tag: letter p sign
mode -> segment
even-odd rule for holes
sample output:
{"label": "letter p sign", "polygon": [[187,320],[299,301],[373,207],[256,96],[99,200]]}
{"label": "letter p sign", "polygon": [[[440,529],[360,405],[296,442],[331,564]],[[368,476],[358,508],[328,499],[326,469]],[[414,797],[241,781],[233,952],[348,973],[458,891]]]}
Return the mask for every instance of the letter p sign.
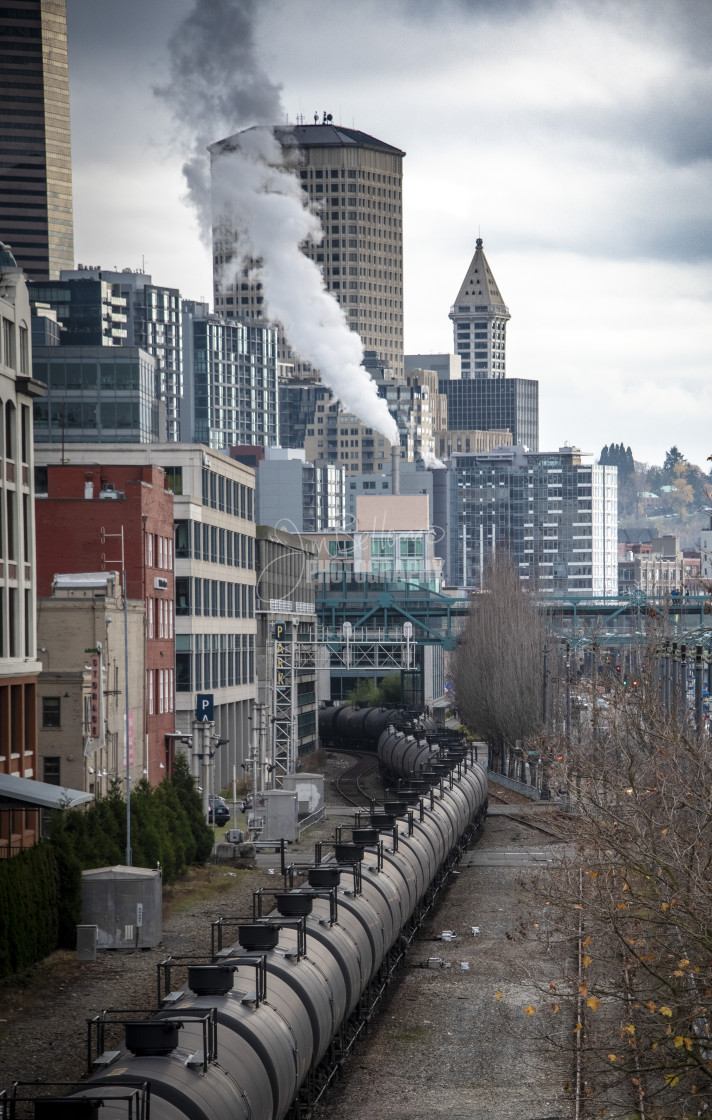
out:
{"label": "letter p sign", "polygon": [[201,694],[197,694],[196,711],[196,720],[203,722],[214,722],[214,694]]}

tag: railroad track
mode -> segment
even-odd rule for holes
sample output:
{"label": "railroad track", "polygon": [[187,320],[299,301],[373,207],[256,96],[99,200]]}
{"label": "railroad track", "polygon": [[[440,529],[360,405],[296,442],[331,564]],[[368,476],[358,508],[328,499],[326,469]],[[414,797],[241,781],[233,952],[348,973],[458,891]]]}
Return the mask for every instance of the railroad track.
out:
{"label": "railroad track", "polygon": [[[562,839],[558,833],[539,824],[524,815],[508,814],[506,819],[514,821],[558,840]],[[488,796],[507,805],[513,804],[507,801],[504,797],[494,792],[490,788]]]}
{"label": "railroad track", "polygon": [[340,751],[354,756],[354,762],[352,766],[341,774],[335,781],[336,792],[349,804],[358,807],[368,807],[374,795],[372,791],[366,788],[365,781],[378,769],[378,758],[372,753],[350,752]]}

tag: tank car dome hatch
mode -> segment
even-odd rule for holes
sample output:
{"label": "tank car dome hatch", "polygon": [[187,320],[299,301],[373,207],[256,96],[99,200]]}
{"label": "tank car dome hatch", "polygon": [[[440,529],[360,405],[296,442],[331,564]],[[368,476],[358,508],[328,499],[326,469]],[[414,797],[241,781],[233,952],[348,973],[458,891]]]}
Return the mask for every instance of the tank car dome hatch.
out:
{"label": "tank car dome hatch", "polygon": [[136,1056],[164,1056],[170,1054],[178,1045],[180,1031],[184,1023],[173,1020],[154,1020],[129,1021],[125,1023],[125,1044],[127,1049]]}
{"label": "tank car dome hatch", "polygon": [[379,837],[378,829],[372,828],[362,828],[360,827],[351,829],[352,835],[352,840],[354,844],[363,845],[374,845],[378,843]]}
{"label": "tank car dome hatch", "polygon": [[224,965],[207,964],[188,966],[188,987],[197,995],[223,995],[233,989],[235,965]]}
{"label": "tank car dome hatch", "polygon": [[293,892],[291,893],[276,895],[276,905],[279,913],[283,916],[296,917],[311,914],[313,908],[314,896],[304,892]]}
{"label": "tank car dome hatch", "polygon": [[377,829],[392,829],[395,825],[395,816],[390,813],[374,813],[370,815],[370,821],[372,826]]}
{"label": "tank car dome hatch", "polygon": [[341,871],[336,867],[328,866],[318,866],[308,870],[308,879],[310,886],[317,890],[328,890],[338,886],[340,882]]}
{"label": "tank car dome hatch", "polygon": [[272,950],[277,946],[279,938],[279,926],[268,924],[249,924],[239,926],[238,937],[239,945],[247,951],[262,952]]}
{"label": "tank car dome hatch", "polygon": [[356,862],[361,862],[364,858],[364,845],[353,843],[335,843],[335,858],[338,863],[347,862],[351,863]]}

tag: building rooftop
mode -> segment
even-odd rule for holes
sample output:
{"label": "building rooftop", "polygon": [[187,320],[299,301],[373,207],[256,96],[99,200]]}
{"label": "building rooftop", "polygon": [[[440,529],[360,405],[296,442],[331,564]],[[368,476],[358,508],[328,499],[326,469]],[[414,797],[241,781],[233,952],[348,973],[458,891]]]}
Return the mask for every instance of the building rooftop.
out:
{"label": "building rooftop", "polygon": [[[274,134],[283,146],[316,147],[355,147],[370,148],[403,157],[405,152],[374,137],[361,131],[328,123],[323,124],[275,126]],[[253,131],[247,129],[220,140],[209,146],[210,152],[217,152],[223,147],[232,148],[237,137],[243,132]]]}

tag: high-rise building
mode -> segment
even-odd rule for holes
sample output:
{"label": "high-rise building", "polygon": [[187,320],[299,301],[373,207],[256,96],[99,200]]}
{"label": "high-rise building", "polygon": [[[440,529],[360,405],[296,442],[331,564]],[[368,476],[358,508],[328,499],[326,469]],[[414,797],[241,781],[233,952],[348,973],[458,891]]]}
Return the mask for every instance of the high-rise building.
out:
{"label": "high-rise building", "polygon": [[467,432],[509,429],[515,442],[523,445],[531,451],[537,451],[539,438],[538,395],[538,381],[518,378],[478,378],[467,380],[454,380],[445,383],[448,401],[448,429],[452,431]]}
{"label": "high-rise building", "polygon": [[61,269],[74,267],[70,123],[66,15],[66,0],[13,0],[12,6],[1,8],[0,37],[3,46],[0,55],[0,162],[3,168],[3,189],[0,195],[0,235],[10,243],[18,263],[30,279],[56,279]]}
{"label": "high-rise building", "polygon": [[461,357],[462,379],[499,379],[506,377],[506,323],[511,317],[502,297],[484,253],[482,239],[478,237],[474,256],[449,315],[453,322],[455,351]]}
{"label": "high-rise building", "polygon": [[107,271],[98,267],[81,265],[77,270],[62,270],[58,281],[32,282],[28,285],[33,306],[33,329],[38,342],[40,335],[38,325],[47,322],[48,308],[60,326],[57,342],[62,346],[139,347],[155,359],[155,395],[166,409],[166,440],[178,440],[181,435],[181,400],[183,391],[181,299],[178,289],[153,284],[151,276],[138,270]]}
{"label": "high-rise building", "polygon": [[[319,244],[308,243],[303,250],[320,268],[327,289],[339,301],[351,329],[359,333],[365,349],[374,350],[399,376],[403,370],[403,266],[402,169],[403,151],[360,131],[325,123],[276,127],[273,132],[284,148],[298,151],[298,174],[311,206],[320,214],[325,236]],[[214,290],[216,311],[222,315],[264,319],[262,285],[252,279],[249,261],[240,274],[225,282],[225,266],[234,248],[221,242],[216,230],[214,245]],[[280,345],[280,361],[293,362],[296,377],[314,372],[298,355],[291,356],[283,340]],[[213,162],[222,151],[239,146],[239,133],[211,146]]]}
{"label": "high-rise building", "polygon": [[521,446],[497,449],[487,454],[454,454],[447,473],[447,509],[439,505],[443,495],[437,495],[435,516],[447,539],[447,580],[452,586],[481,587],[486,566],[497,556],[506,555],[516,567],[521,581],[538,595],[616,596],[618,591],[617,556],[617,469],[584,462],[579,448],[563,447],[558,452],[529,454]]}
{"label": "high-rise building", "polygon": [[185,396],[183,439],[226,451],[231,445],[276,446],[281,438],[279,425],[276,330],[266,324],[209,313],[208,304],[183,300],[183,317]]}

